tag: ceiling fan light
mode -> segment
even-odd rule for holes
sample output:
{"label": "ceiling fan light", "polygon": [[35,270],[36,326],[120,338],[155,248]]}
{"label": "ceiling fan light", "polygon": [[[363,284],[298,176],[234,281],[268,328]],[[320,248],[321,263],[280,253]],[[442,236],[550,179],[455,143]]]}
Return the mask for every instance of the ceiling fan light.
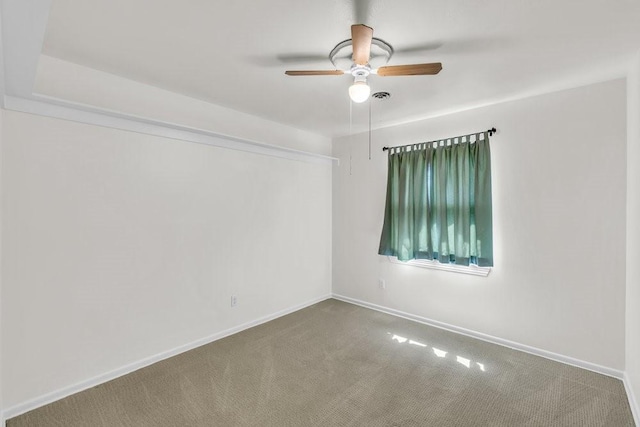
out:
{"label": "ceiling fan light", "polygon": [[369,98],[370,94],[370,88],[366,81],[357,81],[349,87],[349,95],[352,101],[356,103],[363,103]]}

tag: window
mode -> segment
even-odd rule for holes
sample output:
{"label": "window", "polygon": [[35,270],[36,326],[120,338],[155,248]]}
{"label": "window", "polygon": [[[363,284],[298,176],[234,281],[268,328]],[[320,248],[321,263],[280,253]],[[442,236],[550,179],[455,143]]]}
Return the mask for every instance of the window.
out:
{"label": "window", "polygon": [[389,152],[387,192],[384,222],[378,254],[397,257],[401,262],[416,259],[435,260],[444,264],[468,265],[473,264],[482,267],[493,267],[491,178],[489,136],[485,133],[438,141],[391,148]]}
{"label": "window", "polygon": [[467,266],[448,263],[441,263],[435,260],[425,259],[415,259],[407,261],[399,261],[396,257],[388,256],[389,262],[396,264],[413,267],[417,267],[429,269],[441,270],[450,272],[483,277],[487,277],[491,271],[491,267],[478,267],[477,265],[471,264]]}

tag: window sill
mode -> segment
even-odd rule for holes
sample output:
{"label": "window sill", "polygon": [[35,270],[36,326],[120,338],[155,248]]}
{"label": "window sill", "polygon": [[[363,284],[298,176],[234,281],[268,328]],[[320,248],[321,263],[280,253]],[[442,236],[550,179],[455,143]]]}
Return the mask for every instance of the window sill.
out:
{"label": "window sill", "polygon": [[451,264],[443,264],[436,261],[428,260],[411,260],[406,262],[400,261],[395,257],[387,256],[389,262],[403,265],[431,269],[447,271],[464,274],[487,277],[491,271],[491,267],[479,267],[474,265],[466,266]]}

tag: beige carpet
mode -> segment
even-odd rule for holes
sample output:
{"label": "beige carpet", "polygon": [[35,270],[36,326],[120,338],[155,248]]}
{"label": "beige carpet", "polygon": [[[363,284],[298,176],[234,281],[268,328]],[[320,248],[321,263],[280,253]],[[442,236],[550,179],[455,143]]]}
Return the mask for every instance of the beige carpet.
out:
{"label": "beige carpet", "polygon": [[619,380],[334,300],[328,300],[308,308],[164,361],[9,420],[8,427],[32,426],[369,426],[634,426],[623,385]]}

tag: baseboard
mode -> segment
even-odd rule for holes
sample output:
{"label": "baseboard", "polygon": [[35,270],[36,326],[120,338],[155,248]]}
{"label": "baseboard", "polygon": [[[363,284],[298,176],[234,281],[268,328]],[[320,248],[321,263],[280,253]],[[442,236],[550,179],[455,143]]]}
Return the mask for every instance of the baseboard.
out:
{"label": "baseboard", "polygon": [[629,378],[625,371],[623,381],[631,410],[636,426],[640,426],[640,407]]}
{"label": "baseboard", "polygon": [[405,312],[337,294],[333,294],[333,298],[341,301],[346,302],[407,319],[449,331],[503,346],[574,366],[623,380],[624,375],[623,371],[618,370],[544,350],[475,331]]}
{"label": "baseboard", "polygon": [[140,360],[119,368],[60,389],[3,410],[1,427],[4,427],[5,420],[9,419],[58,400],[117,378],[160,361],[210,343],[294,312],[330,298],[330,294],[293,306],[257,319],[214,334],[192,342],[160,353]]}

